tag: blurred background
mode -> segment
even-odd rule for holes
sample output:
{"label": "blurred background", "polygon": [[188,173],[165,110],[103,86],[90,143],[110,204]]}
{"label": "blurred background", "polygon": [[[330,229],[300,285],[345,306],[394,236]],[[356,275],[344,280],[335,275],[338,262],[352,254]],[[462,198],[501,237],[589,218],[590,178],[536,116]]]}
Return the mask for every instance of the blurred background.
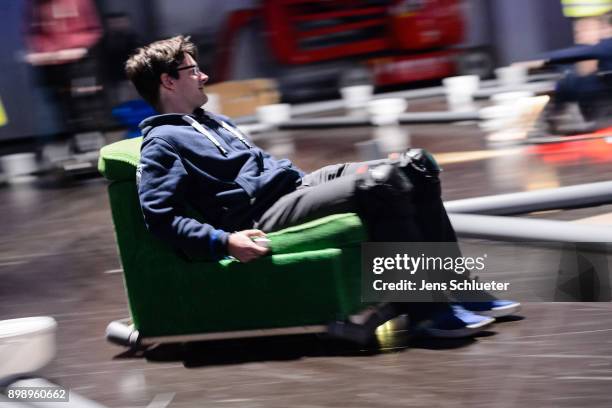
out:
{"label": "blurred background", "polygon": [[[460,342],[426,341],[408,338],[403,328],[383,327],[381,349],[357,349],[311,337],[225,341],[154,348],[147,353],[122,350],[103,339],[108,322],[130,316],[107,193],[108,182],[96,170],[100,148],[113,142],[139,136],[138,123],[155,111],[140,99],[123,75],[123,63],[136,47],[178,34],[189,35],[198,46],[200,69],[209,75],[207,109],[228,115],[260,146],[309,172],[330,163],[375,159],[412,147],[427,148],[441,164],[444,201],[608,181],[612,170],[611,0],[0,0],[0,224],[0,378],[27,369],[108,406],[247,406],[251,407],[326,406],[609,406],[612,316],[609,303],[536,303],[524,305],[524,316],[496,326],[481,337]],[[592,186],[597,207],[561,209],[536,211],[524,217],[563,222],[570,234],[574,226],[606,227],[612,224],[611,186]],[[499,261],[499,268],[529,287],[533,271],[517,268],[515,253]],[[53,333],[48,350],[34,342],[40,333]],[[517,229],[527,243],[536,230],[526,227]],[[15,323],[14,319],[43,315],[49,318]],[[557,272],[559,262],[537,266]]]}
{"label": "blurred background", "polygon": [[[282,101],[295,102],[337,97],[340,85],[363,80],[369,74],[377,88],[424,86],[421,81],[436,80],[457,74],[477,73],[484,78],[490,77],[495,67],[538,57],[542,52],[571,45],[573,41],[571,21],[563,16],[559,0],[529,0],[366,1],[343,15],[332,14],[349,6],[348,1],[299,2],[231,0],[220,2],[193,0],[164,1],[74,0],[59,1],[9,0],[1,8],[2,40],[0,94],[8,122],[0,129],[0,141],[4,145],[34,138],[46,140],[65,133],[112,129],[119,124],[111,113],[113,108],[136,97],[124,80],[121,67],[129,52],[136,46],[178,34],[189,34],[199,47],[201,67],[210,75],[211,83],[252,78],[271,78],[276,80]],[[51,60],[28,58],[31,53],[51,53],[63,50],[82,50]],[[71,10],[55,13],[54,8]],[[55,29],[40,29],[55,24]]]}

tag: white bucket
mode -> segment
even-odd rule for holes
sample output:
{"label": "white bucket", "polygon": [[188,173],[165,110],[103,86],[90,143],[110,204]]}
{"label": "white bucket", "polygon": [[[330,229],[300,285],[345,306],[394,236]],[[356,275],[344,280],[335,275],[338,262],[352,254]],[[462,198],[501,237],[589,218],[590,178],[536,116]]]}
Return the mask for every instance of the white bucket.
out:
{"label": "white bucket", "polygon": [[7,320],[0,321],[0,374],[0,378],[12,375],[35,372],[49,363],[56,354],[56,335],[57,323],[53,318],[41,316]]}
{"label": "white bucket", "polygon": [[380,126],[373,129],[373,138],[377,143],[382,154],[388,155],[389,153],[402,152],[406,150],[410,145],[411,134],[404,128],[397,126]]}
{"label": "white bucket", "polygon": [[33,153],[20,153],[16,154],[11,154],[0,157],[0,163],[3,172],[6,178],[9,182],[14,183],[29,181],[33,179],[32,173],[38,170],[35,154]]}
{"label": "white bucket", "polygon": [[479,111],[479,117],[483,120],[488,120],[508,118],[514,116],[518,112],[518,108],[512,105],[503,104],[505,105],[495,105],[482,108]]}
{"label": "white bucket", "polygon": [[515,86],[523,84],[527,82],[527,68],[523,66],[512,65],[495,69],[495,74],[501,86],[509,86],[507,87]]}
{"label": "white bucket", "polygon": [[459,76],[444,78],[442,81],[447,99],[450,104],[457,104],[472,101],[474,93],[479,89],[480,79],[478,75],[462,75],[464,76]]}
{"label": "white bucket", "polygon": [[493,132],[504,129],[511,128],[514,124],[521,111],[519,107],[515,104],[501,104],[486,107],[479,110],[479,115],[481,119],[479,127],[486,132]]}
{"label": "white bucket", "polygon": [[371,98],[373,94],[374,88],[372,85],[356,85],[341,88],[340,92],[346,108],[351,109],[356,109],[365,107],[368,102]]}
{"label": "white bucket", "polygon": [[514,92],[504,92],[491,95],[490,99],[494,104],[499,105],[512,104],[517,102],[524,98],[528,98],[534,96],[534,93],[529,91],[516,91]]}
{"label": "white bucket", "polygon": [[291,117],[291,106],[288,104],[272,104],[270,105],[266,105],[260,106],[256,108],[256,115],[260,123],[271,125],[277,125],[284,122],[289,121]]}
{"label": "white bucket", "polygon": [[399,117],[406,109],[408,105],[405,99],[401,98],[387,98],[383,99],[378,99],[367,102],[367,111],[371,118],[373,124],[381,126],[394,124],[398,124]]}

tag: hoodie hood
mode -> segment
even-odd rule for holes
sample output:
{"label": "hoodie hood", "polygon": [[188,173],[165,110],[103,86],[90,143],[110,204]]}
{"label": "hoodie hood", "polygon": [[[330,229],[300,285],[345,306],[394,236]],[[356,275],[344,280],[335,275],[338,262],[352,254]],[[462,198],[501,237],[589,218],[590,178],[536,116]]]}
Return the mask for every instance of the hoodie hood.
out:
{"label": "hoodie hood", "polygon": [[[143,137],[146,137],[153,128],[164,125],[184,126],[189,124],[182,117],[186,115],[182,113],[166,113],[168,114],[163,114],[151,116],[145,119],[139,124],[139,128],[141,129]],[[227,117],[222,115],[213,114],[201,108],[197,108],[189,115],[197,120],[207,118],[217,122],[220,121],[228,122],[231,120]]]}
{"label": "hoodie hood", "polygon": [[139,124],[139,128],[141,129],[143,137],[147,137],[148,133],[154,128],[158,126],[167,125],[172,125],[181,126],[187,124],[182,118],[185,114],[171,113],[168,114],[163,114],[159,115],[151,116],[145,119]]}

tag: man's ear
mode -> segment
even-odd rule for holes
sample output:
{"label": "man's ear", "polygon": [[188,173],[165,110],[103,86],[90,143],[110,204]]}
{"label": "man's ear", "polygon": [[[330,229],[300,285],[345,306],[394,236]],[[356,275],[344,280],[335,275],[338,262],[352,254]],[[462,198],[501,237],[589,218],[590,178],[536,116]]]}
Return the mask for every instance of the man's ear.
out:
{"label": "man's ear", "polygon": [[160,77],[161,86],[167,89],[174,89],[174,86],[175,78],[171,77],[168,73],[162,73]]}

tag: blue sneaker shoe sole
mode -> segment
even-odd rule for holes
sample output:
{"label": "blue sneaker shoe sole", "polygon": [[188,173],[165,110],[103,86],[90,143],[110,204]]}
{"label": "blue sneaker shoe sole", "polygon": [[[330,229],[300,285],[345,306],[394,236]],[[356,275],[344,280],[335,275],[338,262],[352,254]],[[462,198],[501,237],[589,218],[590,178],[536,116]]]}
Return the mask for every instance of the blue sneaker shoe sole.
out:
{"label": "blue sneaker shoe sole", "polygon": [[495,318],[489,317],[483,317],[483,319],[479,322],[467,325],[461,328],[447,329],[442,329],[434,327],[427,327],[427,324],[419,324],[416,329],[418,334],[422,334],[430,337],[443,338],[460,338],[472,336],[482,331],[486,327],[492,324],[495,320]]}
{"label": "blue sneaker shoe sole", "polygon": [[509,301],[501,301],[504,303],[502,305],[486,308],[479,308],[477,302],[471,303],[461,303],[460,305],[472,312],[479,315],[497,318],[502,317],[513,315],[521,309],[521,305],[519,302]]}
{"label": "blue sneaker shoe sole", "polygon": [[472,312],[458,305],[450,305],[447,309],[434,314],[429,318],[416,323],[414,327],[417,333],[432,337],[449,338],[459,338],[471,336],[481,331],[486,327],[494,322],[494,318],[480,315]]}

